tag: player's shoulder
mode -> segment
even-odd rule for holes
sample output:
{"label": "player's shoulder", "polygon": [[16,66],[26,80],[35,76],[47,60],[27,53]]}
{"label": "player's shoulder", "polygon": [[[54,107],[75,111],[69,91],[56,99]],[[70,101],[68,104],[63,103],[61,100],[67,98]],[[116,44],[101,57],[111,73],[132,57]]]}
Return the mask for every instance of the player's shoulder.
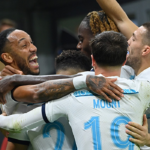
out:
{"label": "player's shoulder", "polygon": [[81,89],[81,90],[76,91],[71,94],[71,96],[75,97],[79,97],[90,96],[95,96],[94,93],[91,92],[85,89]]}
{"label": "player's shoulder", "polygon": [[127,65],[125,65],[121,67],[121,75],[119,75],[123,78],[130,79],[134,79],[135,77],[135,73],[133,68]]}
{"label": "player's shoulder", "polygon": [[140,92],[150,90],[150,82],[146,80],[131,80],[123,78],[121,78],[119,77],[115,83],[123,89],[131,89],[137,92],[142,91]]}
{"label": "player's shoulder", "polygon": [[83,71],[85,72],[80,72],[77,74],[88,75],[95,75],[95,72],[93,71]]}

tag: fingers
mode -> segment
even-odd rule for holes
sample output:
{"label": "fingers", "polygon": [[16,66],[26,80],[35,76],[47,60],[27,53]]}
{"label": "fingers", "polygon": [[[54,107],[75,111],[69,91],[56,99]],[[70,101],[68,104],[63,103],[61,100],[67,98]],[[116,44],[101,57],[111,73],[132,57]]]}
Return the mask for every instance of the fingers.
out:
{"label": "fingers", "polygon": [[122,93],[124,92],[119,86],[111,82],[110,83],[109,82],[110,86]]}
{"label": "fingers", "polygon": [[108,102],[112,102],[111,98],[108,97],[105,93],[101,91],[99,94],[100,95],[104,97],[104,99],[108,101]]}
{"label": "fingers", "polygon": [[145,113],[143,116],[143,126],[147,126],[148,128],[147,118]]}
{"label": "fingers", "polygon": [[124,97],[123,93],[122,92],[117,89],[119,88],[117,88],[113,85],[111,84],[113,83],[110,84],[112,88],[113,87],[112,89],[111,87],[111,91],[116,95],[119,97]]}
{"label": "fingers", "polygon": [[22,71],[16,69],[8,65],[5,67],[5,68],[11,72],[13,74],[22,74]]}
{"label": "fingers", "polygon": [[12,67],[8,65],[6,66],[5,67],[1,72],[1,75],[4,76],[16,74],[23,74],[22,71],[20,71],[16,69],[15,69]]}
{"label": "fingers", "polygon": [[11,71],[7,70],[4,68],[1,72],[1,74],[2,76],[13,75],[13,73]]}
{"label": "fingers", "polygon": [[143,126],[139,125],[138,123],[132,122],[128,122],[128,125],[126,125],[127,128],[131,130],[134,128],[135,128],[142,131],[143,130]]}
{"label": "fingers", "polygon": [[[103,88],[103,92],[109,95],[111,98],[108,99],[114,98],[112,99],[120,100],[120,96],[119,98],[116,94],[115,96],[115,92],[113,92],[110,90],[106,88]],[[109,102],[113,102],[111,101],[113,100],[109,101]],[[116,91],[116,93],[117,93],[117,92]],[[108,96],[107,95],[107,97],[108,97]]]}
{"label": "fingers", "polygon": [[141,136],[138,134],[134,132],[127,130],[126,129],[126,133],[137,139],[140,139]]}
{"label": "fingers", "polygon": [[129,138],[130,141],[140,146],[144,146],[144,144],[142,144],[142,142],[140,140],[132,138]]}
{"label": "fingers", "polygon": [[[145,142],[150,140],[146,140],[149,138],[147,126],[148,125],[142,126],[138,124],[133,122],[129,122],[126,126],[126,128],[129,130],[126,130],[126,133],[130,135],[136,139],[136,143],[139,145],[144,145],[148,142]],[[144,119],[146,119],[144,115],[143,118]],[[132,138],[131,137],[131,141],[133,141],[134,142]]]}
{"label": "fingers", "polygon": [[141,135],[142,137],[142,131],[132,126],[126,125],[126,128],[129,130],[126,130],[126,133],[131,135],[132,136],[136,138],[140,138]]}

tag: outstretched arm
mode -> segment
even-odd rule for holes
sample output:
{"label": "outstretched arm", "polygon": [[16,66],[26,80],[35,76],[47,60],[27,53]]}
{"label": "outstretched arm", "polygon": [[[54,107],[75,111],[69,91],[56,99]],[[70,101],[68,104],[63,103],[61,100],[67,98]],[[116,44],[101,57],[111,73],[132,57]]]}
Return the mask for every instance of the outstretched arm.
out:
{"label": "outstretched arm", "polygon": [[45,124],[45,122],[42,115],[42,107],[37,107],[39,108],[36,108],[31,111],[24,114],[17,114],[8,116],[4,116],[0,115],[0,126],[1,128],[11,132],[15,132],[16,133],[21,131],[22,130],[28,130],[34,128],[43,124]]}
{"label": "outstretched arm", "polygon": [[117,79],[106,79],[103,77],[94,76],[90,75],[86,75],[88,76],[81,76],[69,79],[57,80],[53,80],[45,82],[40,84],[34,85],[21,86],[16,88],[13,93],[13,96],[15,100],[20,101],[31,103],[37,103],[49,101],[55,99],[57,99],[66,95],[76,90],[86,88],[88,87],[89,90],[99,95],[101,95],[107,100],[111,102],[111,98],[107,96],[107,94],[116,99],[116,100],[120,100],[120,96],[121,98],[123,96],[122,91],[123,90],[113,83]]}
{"label": "outstretched arm", "polygon": [[137,30],[138,27],[129,19],[127,15],[121,7],[116,0],[96,0],[97,2],[100,6],[106,13],[115,23],[122,34],[124,34],[127,38],[128,39],[130,38],[135,30]]}
{"label": "outstretched arm", "polygon": [[145,146],[143,145],[150,146],[150,134],[148,132],[148,127],[146,115],[144,115],[143,118],[143,126],[142,126],[138,124],[133,122],[129,122],[127,126],[126,124],[126,128],[129,129],[125,132],[128,134],[132,136],[133,137],[135,138],[130,138],[129,140],[140,146]]}

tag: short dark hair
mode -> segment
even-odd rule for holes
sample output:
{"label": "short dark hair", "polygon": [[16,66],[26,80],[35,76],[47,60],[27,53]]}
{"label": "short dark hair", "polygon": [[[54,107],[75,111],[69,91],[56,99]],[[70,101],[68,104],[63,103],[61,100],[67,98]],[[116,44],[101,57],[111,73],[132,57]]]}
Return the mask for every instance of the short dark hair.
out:
{"label": "short dark hair", "polygon": [[122,65],[125,60],[126,60],[127,50],[128,45],[125,36],[124,36],[120,33],[112,31],[106,31],[102,33],[95,36],[95,37],[90,43],[92,49],[92,53],[95,60],[98,65],[107,66],[117,66]]}
{"label": "short dark hair", "polygon": [[6,49],[4,48],[6,44],[6,42],[9,40],[7,38],[11,32],[12,34],[12,32],[17,29],[14,28],[10,28],[6,30],[5,30],[0,33],[0,61],[4,63],[5,65],[5,63],[1,57],[1,54],[5,52],[8,52],[12,49],[10,48],[11,49]]}
{"label": "short dark hair", "polygon": [[146,31],[145,38],[143,39],[143,43],[148,44],[150,47],[150,22],[146,22],[148,23],[144,23],[142,26],[145,28],[146,28],[147,32]]}
{"label": "short dark hair", "polygon": [[5,18],[5,19],[0,20],[0,27],[3,26],[8,25],[6,26],[11,26],[12,28],[16,28],[17,25],[16,22],[10,19]]}
{"label": "short dark hair", "polygon": [[80,69],[84,71],[90,71],[91,67],[91,63],[89,58],[82,53],[82,52],[74,50],[64,50],[60,55],[55,58],[56,66],[56,71],[61,70],[66,70],[70,68],[76,69]]}

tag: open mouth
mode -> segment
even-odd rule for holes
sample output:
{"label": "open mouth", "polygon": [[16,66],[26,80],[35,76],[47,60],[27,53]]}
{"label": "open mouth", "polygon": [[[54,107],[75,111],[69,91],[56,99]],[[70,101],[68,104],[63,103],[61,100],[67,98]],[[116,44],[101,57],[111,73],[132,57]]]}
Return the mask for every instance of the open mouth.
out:
{"label": "open mouth", "polygon": [[39,67],[39,65],[37,61],[38,57],[37,56],[33,56],[29,61],[29,64],[34,67]]}

